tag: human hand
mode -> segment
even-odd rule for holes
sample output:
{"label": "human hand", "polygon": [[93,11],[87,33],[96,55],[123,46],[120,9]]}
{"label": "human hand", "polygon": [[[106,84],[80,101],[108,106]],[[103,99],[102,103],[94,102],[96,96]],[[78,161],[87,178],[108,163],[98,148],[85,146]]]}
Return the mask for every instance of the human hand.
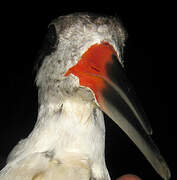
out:
{"label": "human hand", "polygon": [[142,180],[142,179],[135,175],[131,174],[128,174],[124,175],[116,179],[117,180]]}

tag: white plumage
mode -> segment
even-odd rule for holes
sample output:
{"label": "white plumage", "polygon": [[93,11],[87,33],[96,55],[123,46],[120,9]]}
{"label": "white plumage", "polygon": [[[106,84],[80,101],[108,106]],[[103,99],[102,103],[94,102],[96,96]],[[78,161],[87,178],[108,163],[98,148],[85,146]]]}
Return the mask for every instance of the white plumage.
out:
{"label": "white plumage", "polygon": [[[126,37],[125,32],[121,24],[116,18],[108,17],[103,17],[81,13],[78,13],[60,17],[52,22],[49,27],[53,28],[47,38],[48,43],[47,47],[49,49],[45,55],[43,54],[42,63],[37,74],[36,81],[38,88],[39,113],[35,127],[28,137],[17,144],[8,157],[7,164],[0,172],[0,180],[110,180],[109,174],[106,167],[104,154],[105,142],[105,128],[102,110],[119,125],[136,144],[159,174],[165,179],[169,179],[170,172],[165,162],[152,142],[148,134],[151,134],[151,129],[145,121],[135,105],[134,101],[129,101],[130,91],[129,86],[121,87],[125,80],[123,75],[123,81],[117,86],[112,78],[112,71],[110,71],[110,62],[114,65],[113,61],[107,62],[101,70],[99,65],[97,68],[88,65],[88,70],[92,68],[91,72],[84,71],[80,68],[81,77],[71,74],[66,76],[66,72],[71,68],[77,65],[85,52],[89,51],[89,48],[96,44],[98,48],[102,48],[112,53],[110,59],[115,59],[115,54],[118,61],[114,62],[119,67],[120,75],[124,72],[121,69],[123,65],[121,54]],[[82,85],[83,77],[89,78],[99,83],[94,84],[86,86]],[[102,73],[102,69],[107,71],[106,78]],[[99,89],[103,83],[106,87]],[[115,91],[119,96],[114,95]],[[123,106],[123,111],[119,111]],[[137,121],[134,126],[133,121]],[[115,107],[116,103],[120,105]],[[129,118],[133,120],[129,122]],[[111,91],[106,91],[111,88]]]}
{"label": "white plumage", "polygon": [[71,177],[78,179],[90,179],[94,175],[95,177],[109,179],[109,178],[104,159],[104,146],[105,130],[102,112],[91,103],[83,100],[78,97],[72,97],[63,103],[62,107],[52,106],[40,108],[39,119],[34,129],[27,139],[22,141],[11,153],[7,167],[1,172],[0,179],[2,176],[4,180],[12,178],[18,180],[31,180],[32,178],[50,180],[55,178],[60,179],[67,175],[68,179]]}

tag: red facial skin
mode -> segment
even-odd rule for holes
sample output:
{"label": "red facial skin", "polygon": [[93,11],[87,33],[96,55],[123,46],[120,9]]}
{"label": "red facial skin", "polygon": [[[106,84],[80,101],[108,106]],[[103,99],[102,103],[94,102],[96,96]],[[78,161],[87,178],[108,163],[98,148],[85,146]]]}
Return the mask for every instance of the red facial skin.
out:
{"label": "red facial skin", "polygon": [[111,64],[113,63],[112,58],[113,54],[117,56],[117,54],[113,48],[110,44],[105,42],[106,43],[96,44],[92,45],[82,56],[81,58],[76,65],[72,67],[66,72],[65,76],[67,76],[71,73],[78,77],[80,82],[80,85],[83,86],[89,87],[95,94],[96,98],[98,102],[101,101],[101,96],[100,92],[101,92],[104,87],[105,89],[105,83],[103,79],[105,77],[107,77],[106,64],[110,63]]}

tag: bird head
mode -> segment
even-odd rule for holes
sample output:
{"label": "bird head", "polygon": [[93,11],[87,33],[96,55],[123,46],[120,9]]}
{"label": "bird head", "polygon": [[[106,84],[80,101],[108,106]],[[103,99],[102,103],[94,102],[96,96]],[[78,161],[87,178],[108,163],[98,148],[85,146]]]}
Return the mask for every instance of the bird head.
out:
{"label": "bird head", "polygon": [[[66,16],[62,16],[51,22],[48,28],[48,32],[45,38],[41,53],[39,57],[39,61],[38,66],[40,66],[37,76],[37,85],[41,91],[53,91],[49,93],[51,99],[52,93],[56,98],[57,96],[64,97],[70,95],[72,95],[81,90],[85,90],[89,95],[90,99],[94,99],[97,104],[98,98],[98,92],[95,88],[102,88],[95,85],[101,84],[105,83],[97,76],[101,75],[106,75],[106,67],[108,63],[113,63],[112,58],[114,56],[118,58],[121,65],[123,65],[121,54],[126,36],[122,25],[116,18],[105,17],[80,13],[76,13]],[[43,100],[42,96],[40,99]]]}
{"label": "bird head", "polygon": [[169,179],[170,175],[170,172],[164,160],[160,154],[158,149],[152,141],[150,137],[152,131],[145,114],[138,102],[132,87],[128,81],[123,68],[122,52],[126,36],[125,31],[118,18],[93,15],[85,13],[77,13],[65,16],[62,16],[51,22],[45,40],[45,44],[42,46],[44,51],[40,57],[42,61],[41,65],[38,71],[36,81],[39,88],[39,102],[43,103],[47,101],[57,102],[58,99],[63,100],[71,96],[78,95],[86,101],[91,101],[110,117],[130,138],[136,145],[159,174],[165,179]]}

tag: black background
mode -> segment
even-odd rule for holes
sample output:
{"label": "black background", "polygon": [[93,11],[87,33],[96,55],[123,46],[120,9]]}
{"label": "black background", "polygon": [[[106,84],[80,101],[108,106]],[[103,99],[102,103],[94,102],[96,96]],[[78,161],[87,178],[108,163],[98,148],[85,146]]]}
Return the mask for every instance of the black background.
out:
{"label": "black background", "polygon": [[[37,115],[37,90],[34,83],[35,75],[33,68],[35,60],[50,21],[58,16],[74,12],[85,11],[118,16],[122,21],[129,35],[126,45],[124,55],[126,72],[136,91],[148,116],[154,131],[153,138],[158,146],[169,165],[172,172],[172,180],[175,179],[176,169],[176,143],[175,118],[169,118],[169,101],[172,87],[169,73],[171,68],[170,66],[172,59],[169,59],[169,51],[167,50],[170,43],[168,41],[171,29],[168,13],[167,12],[171,10],[166,5],[161,3],[156,5],[154,3],[132,4],[128,3],[123,5],[118,2],[114,3],[109,7],[101,7],[104,2],[96,7],[94,3],[91,9],[85,6],[91,2],[82,2],[86,8],[72,7],[69,1],[67,6],[62,8],[60,3],[55,4],[51,2],[38,4],[34,3],[10,3],[4,6],[4,11],[1,17],[1,66],[1,84],[0,88],[1,92],[1,100],[0,107],[1,111],[0,142],[0,157],[2,162],[16,143],[21,139],[26,137],[33,128]],[[112,179],[126,173],[133,173],[138,175],[145,180],[154,179],[156,180],[161,179],[156,173],[137,148],[129,139],[111,120],[106,117],[106,127],[107,131],[106,146],[106,159],[108,168]]]}

